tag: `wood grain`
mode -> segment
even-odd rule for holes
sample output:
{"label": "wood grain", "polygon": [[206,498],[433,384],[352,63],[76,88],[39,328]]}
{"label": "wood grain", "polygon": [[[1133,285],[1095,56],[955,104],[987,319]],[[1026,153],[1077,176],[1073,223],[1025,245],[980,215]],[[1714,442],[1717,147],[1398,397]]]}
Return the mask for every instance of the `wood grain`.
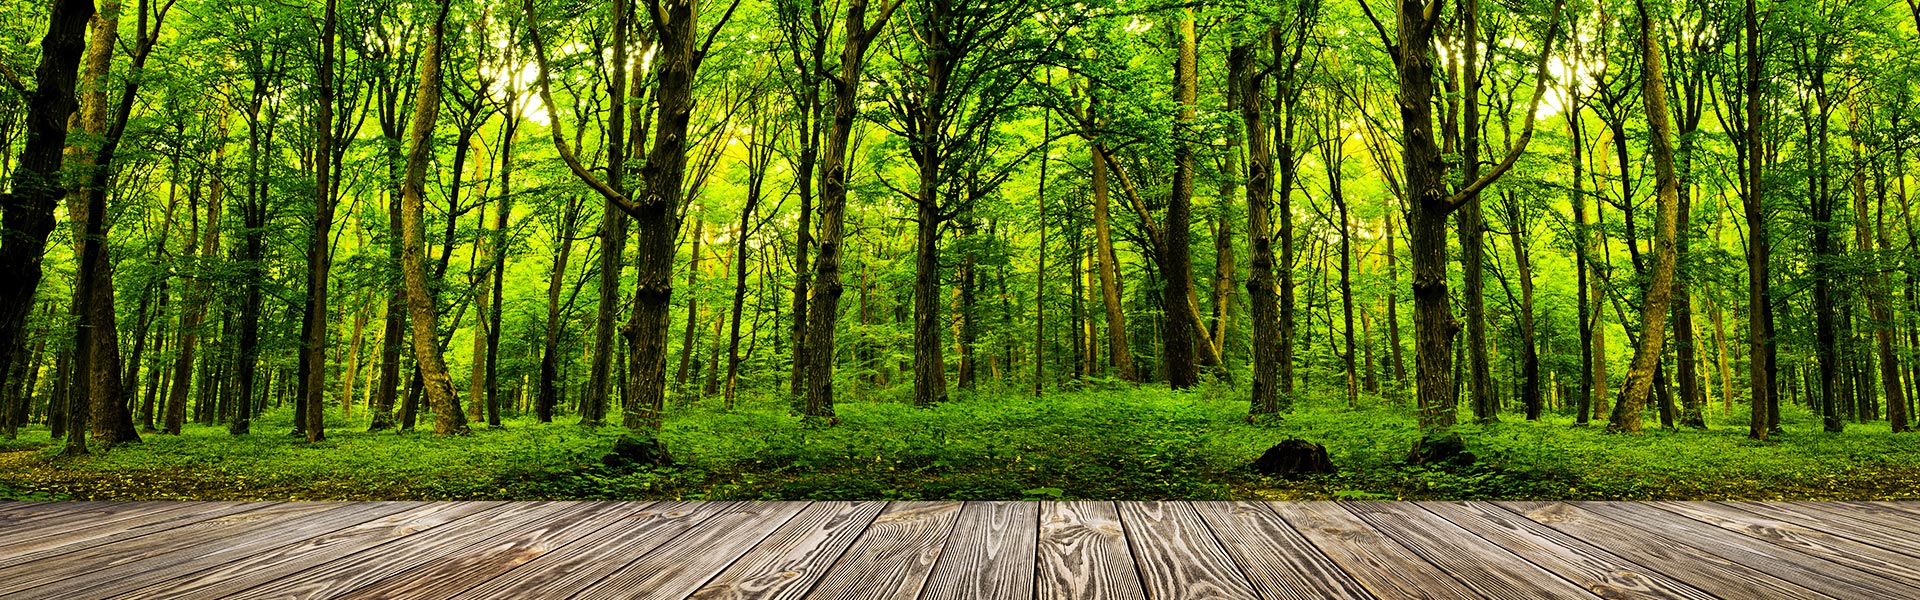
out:
{"label": "wood grain", "polygon": [[765,502],[761,503],[739,503],[702,522],[581,591],[577,597],[584,598],[616,597],[637,600],[677,599],[686,597],[801,511],[807,502]]}
{"label": "wood grain", "polygon": [[140,588],[117,596],[117,600],[189,600],[224,597],[249,589],[290,578],[319,565],[362,551],[381,553],[381,548],[398,548],[411,536],[421,535],[452,523],[478,523],[467,520],[504,506],[503,502],[434,502],[358,525],[243,557],[175,579],[156,581],[142,577]]}
{"label": "wood grain", "polygon": [[[325,526],[344,527],[353,523],[340,523],[339,517],[356,518],[364,511],[363,505],[331,503],[286,503],[273,506],[221,516],[155,532],[139,537],[60,554],[58,560],[46,560],[0,568],[0,596],[15,594],[36,586],[56,582],[77,580],[82,584],[98,580],[83,575],[93,572],[112,574],[126,572],[125,566],[157,558],[163,554],[205,554],[230,541],[273,534],[272,530],[299,527],[298,517],[306,517]],[[213,548],[200,547],[212,544]]]}
{"label": "wood grain", "polygon": [[567,597],[645,555],[691,528],[732,508],[733,502],[688,503],[684,502],[662,502],[625,514],[623,519],[575,543],[538,557],[456,596],[456,600],[498,599],[502,600],[543,597]]}
{"label": "wood grain", "polygon": [[267,508],[275,504],[270,502],[247,503],[154,503],[162,506],[161,510],[140,513],[126,518],[110,518],[99,521],[81,521],[56,528],[33,528],[25,534],[0,543],[0,568],[27,563],[63,553],[69,553],[100,545],[121,542],[152,533],[161,532],[228,515]]}
{"label": "wood grain", "polygon": [[819,585],[806,598],[829,600],[913,600],[918,598],[944,548],[963,505],[957,502],[896,502],[888,506],[825,575]]}
{"label": "wood grain", "polygon": [[1035,556],[1040,505],[1032,502],[969,502],[964,505],[936,568],[927,583],[922,600],[1030,600],[1034,592]]}
{"label": "wood grain", "polygon": [[567,545],[620,519],[622,511],[643,508],[647,503],[590,502],[573,511],[550,520],[472,545],[436,560],[390,576],[372,585],[360,588],[340,597],[345,600],[435,599],[446,598],[472,587],[473,583],[490,579],[553,550]]}
{"label": "wood grain", "polygon": [[1643,530],[1638,523],[1628,524],[1616,521],[1582,507],[1560,502],[1502,502],[1496,504],[1536,522],[1604,549],[1611,553],[1723,598],[1823,599],[1827,596],[1769,573],[1714,554],[1680,541],[1691,534],[1683,532],[1677,536],[1668,532]]}
{"label": "wood grain", "polygon": [[1036,598],[1040,600],[1067,599],[1108,600],[1144,600],[1146,595],[1138,576],[1116,505],[1111,502],[1048,502],[1042,505],[1037,551]]}
{"label": "wood grain", "polygon": [[1602,598],[1637,599],[1713,600],[1715,596],[1562,533],[1490,504],[1475,502],[1421,502],[1414,504],[1575,584]]}
{"label": "wood grain", "polygon": [[692,594],[691,598],[703,600],[791,600],[800,598],[812,588],[886,505],[882,502],[822,502],[812,504],[771,534],[732,565]]}
{"label": "wood grain", "polygon": [[1327,502],[1271,503],[1272,509],[1376,597],[1383,599],[1423,599],[1476,598],[1480,595],[1403,546],[1382,534],[1339,505]]}
{"label": "wood grain", "polygon": [[228,599],[285,599],[332,598],[380,581],[392,575],[438,560],[470,545],[568,514],[579,509],[579,503],[553,503],[515,502],[491,512],[472,526],[448,530],[444,535],[424,536],[408,536],[402,544],[388,545],[353,554],[312,567],[287,578],[229,595]]}
{"label": "wood grain", "polygon": [[1920,598],[1920,586],[1913,585],[1877,576],[1878,571],[1857,571],[1845,565],[1808,553],[1805,547],[1778,544],[1733,532],[1719,527],[1700,527],[1697,521],[1646,504],[1632,503],[1594,503],[1587,506],[1590,510],[1626,522],[1636,522],[1652,533],[1682,538],[1685,543],[1745,565],[1782,577],[1802,586],[1840,598]]}
{"label": "wood grain", "polygon": [[1251,598],[1256,596],[1247,578],[1216,541],[1211,531],[1188,502],[1126,502],[1119,505],[1121,519],[1147,595],[1152,600],[1221,600],[1231,598]]}
{"label": "wood grain", "polygon": [[1581,598],[1598,600],[1599,596],[1525,560],[1520,556],[1432,513],[1420,509],[1408,510],[1400,505],[1360,502],[1341,504],[1346,508],[1429,563],[1445,571],[1486,598],[1509,600],[1527,600],[1539,598]]}
{"label": "wood grain", "polygon": [[1796,523],[1808,523],[1822,530],[1856,541],[1870,544],[1920,559],[1920,537],[1882,527],[1870,521],[1859,519],[1845,512],[1835,513],[1816,510],[1802,506],[1780,503],[1743,502],[1724,502],[1723,506],[1765,518]]}
{"label": "wood grain", "polygon": [[1360,584],[1342,570],[1265,504],[1250,502],[1196,502],[1192,505],[1213,532],[1221,547],[1241,569],[1262,598],[1277,600],[1355,600],[1372,598]]}

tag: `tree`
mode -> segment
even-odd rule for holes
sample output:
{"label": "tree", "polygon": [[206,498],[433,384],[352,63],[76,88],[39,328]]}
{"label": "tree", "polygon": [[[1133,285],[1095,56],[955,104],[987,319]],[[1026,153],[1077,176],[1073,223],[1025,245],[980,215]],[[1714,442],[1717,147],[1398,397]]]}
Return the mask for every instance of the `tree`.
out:
{"label": "tree", "polygon": [[416,91],[401,200],[402,264],[411,342],[424,393],[435,414],[435,435],[463,435],[468,433],[466,418],[452,384],[437,337],[437,310],[427,283],[422,226],[423,189],[432,147],[432,136],[439,114],[446,19],[450,10],[450,0],[441,0],[429,30],[418,70],[420,82]]}

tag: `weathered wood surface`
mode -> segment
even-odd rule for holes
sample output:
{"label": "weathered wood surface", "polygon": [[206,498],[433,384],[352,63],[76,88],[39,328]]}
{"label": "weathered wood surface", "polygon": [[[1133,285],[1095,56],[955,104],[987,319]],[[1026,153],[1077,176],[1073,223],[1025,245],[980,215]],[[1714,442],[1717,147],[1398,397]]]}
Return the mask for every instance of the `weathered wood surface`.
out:
{"label": "weathered wood surface", "polygon": [[1703,600],[1738,598],[1920,598],[1920,503],[1576,502],[1265,503],[1255,502],[779,502],[89,503],[0,503],[0,598],[533,598],[1022,600],[1085,599],[1649,598]]}

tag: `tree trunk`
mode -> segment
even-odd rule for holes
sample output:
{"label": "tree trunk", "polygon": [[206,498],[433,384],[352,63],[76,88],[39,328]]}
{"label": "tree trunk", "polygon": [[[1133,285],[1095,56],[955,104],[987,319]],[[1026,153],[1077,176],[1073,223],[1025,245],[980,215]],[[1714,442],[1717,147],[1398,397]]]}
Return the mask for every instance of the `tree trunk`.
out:
{"label": "tree trunk", "polygon": [[[55,209],[64,192],[60,179],[68,137],[67,122],[78,106],[75,96],[79,66],[86,47],[86,26],[95,12],[92,0],[53,0],[49,5],[47,31],[41,41],[39,62],[34,74],[35,90],[26,96],[25,138],[11,182],[13,192],[0,195],[0,227],[11,234],[0,238],[0,290],[0,364],[10,364],[25,344],[27,321],[35,305],[34,299],[41,281],[46,242],[55,227]],[[85,452],[84,438],[79,441],[69,440],[69,451]]]}
{"label": "tree trunk", "polygon": [[1635,354],[1618,400],[1608,430],[1636,433],[1641,430],[1641,414],[1656,377],[1663,346],[1677,260],[1678,182],[1674,167],[1671,124],[1667,108],[1667,94],[1661,44],[1644,0],[1637,1],[1642,63],[1642,95],[1647,114],[1651,156],[1655,166],[1657,182],[1657,218],[1651,279],[1642,305],[1641,326]]}
{"label": "tree trunk", "polygon": [[697,217],[692,218],[694,229],[689,239],[692,247],[692,256],[687,268],[686,285],[687,293],[687,308],[680,359],[675,380],[676,387],[684,388],[691,372],[692,358],[696,344],[696,328],[698,309],[698,298],[695,292],[702,261],[701,253],[704,239],[704,221]]}
{"label": "tree trunk", "polygon": [[328,345],[328,279],[331,263],[329,240],[334,216],[333,185],[329,178],[333,175],[334,34],[336,25],[336,0],[326,0],[320,35],[320,57],[317,65],[316,84],[318,89],[315,122],[315,215],[307,249],[307,335],[303,342],[306,349],[304,413],[296,416],[296,422],[302,422],[307,441],[313,443],[324,439],[324,414],[326,382],[326,349]]}
{"label": "tree trunk", "polygon": [[[1162,233],[1164,237],[1161,261],[1164,281],[1163,308],[1168,317],[1164,333],[1163,363],[1170,387],[1177,390],[1196,385],[1198,373],[1195,364],[1195,340],[1201,325],[1185,306],[1194,291],[1190,255],[1190,215],[1194,173],[1193,149],[1184,141],[1185,135],[1176,135],[1174,154],[1175,168]],[[1196,117],[1197,74],[1196,35],[1192,8],[1187,8],[1179,15],[1178,30],[1173,34],[1178,48],[1174,76],[1174,100],[1179,106],[1175,127],[1188,127]]]}
{"label": "tree trunk", "polygon": [[435,435],[463,435],[469,432],[466,419],[448,373],[437,337],[437,312],[425,272],[422,210],[425,178],[432,151],[431,137],[439,114],[444,31],[449,5],[442,0],[437,17],[430,26],[419,69],[419,83],[414,104],[401,206],[402,226],[402,271],[407,293],[407,309],[413,350],[424,396],[435,414]]}
{"label": "tree trunk", "polygon": [[1095,251],[1105,314],[1109,360],[1110,365],[1117,370],[1119,379],[1136,383],[1140,381],[1127,341],[1124,308],[1121,297],[1117,260],[1111,236],[1110,193],[1108,166],[1104,146],[1096,142],[1089,146],[1096,243]]}
{"label": "tree trunk", "polygon": [[1269,415],[1278,413],[1281,407],[1279,380],[1282,359],[1278,340],[1282,331],[1278,312],[1272,241],[1273,179],[1274,161],[1264,109],[1268,102],[1263,75],[1254,63],[1256,52],[1252,46],[1235,46],[1229,53],[1229,76],[1239,79],[1238,89],[1242,96],[1237,103],[1245,129],[1244,138],[1247,148],[1247,170],[1246,185],[1249,274],[1247,285],[1250,302],[1253,374],[1250,415]]}
{"label": "tree trunk", "polygon": [[573,235],[577,230],[578,215],[580,202],[577,198],[569,197],[561,219],[560,229],[556,232],[557,253],[549,273],[547,291],[547,309],[541,357],[539,392],[535,406],[536,418],[543,423],[551,423],[559,401],[557,385],[558,378],[560,320],[561,316],[560,294],[573,244]]}

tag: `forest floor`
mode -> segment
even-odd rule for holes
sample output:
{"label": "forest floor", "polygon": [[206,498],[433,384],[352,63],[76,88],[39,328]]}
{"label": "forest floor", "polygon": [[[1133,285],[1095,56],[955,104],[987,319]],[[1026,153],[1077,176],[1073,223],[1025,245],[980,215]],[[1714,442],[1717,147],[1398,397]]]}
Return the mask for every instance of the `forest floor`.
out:
{"label": "forest floor", "polygon": [[[961,396],[934,409],[919,409],[898,402],[860,401],[840,404],[838,426],[804,425],[772,397],[745,402],[733,412],[720,411],[716,400],[674,409],[660,437],[678,462],[668,468],[608,469],[599,460],[625,429],[511,419],[498,431],[479,425],[470,437],[437,438],[425,432],[366,433],[364,417],[332,419],[325,442],[310,445],[290,434],[290,409],[270,411],[255,421],[255,435],[233,438],[220,426],[190,426],[183,436],[145,435],[145,442],[63,459],[44,428],[23,430],[18,440],[0,443],[0,498],[93,500],[552,499],[818,500],[835,499],[1270,499],[1658,499],[1847,500],[1920,498],[1920,435],[1892,435],[1884,423],[1852,424],[1841,434],[1822,433],[1813,414],[1789,406],[1784,434],[1766,442],[1747,441],[1742,417],[1709,412],[1709,430],[1659,430],[1656,418],[1642,436],[1607,434],[1598,426],[1574,427],[1568,415],[1530,423],[1511,413],[1500,423],[1457,427],[1478,461],[1465,467],[1408,466],[1402,461],[1419,434],[1410,409],[1373,398],[1352,410],[1339,397],[1309,403],[1280,420],[1248,423],[1242,392],[1223,387],[1183,393],[1150,388],[1057,393],[1038,399],[1016,394]],[[1265,448],[1292,436],[1324,444],[1340,473],[1292,481],[1259,476],[1248,466]]]}

